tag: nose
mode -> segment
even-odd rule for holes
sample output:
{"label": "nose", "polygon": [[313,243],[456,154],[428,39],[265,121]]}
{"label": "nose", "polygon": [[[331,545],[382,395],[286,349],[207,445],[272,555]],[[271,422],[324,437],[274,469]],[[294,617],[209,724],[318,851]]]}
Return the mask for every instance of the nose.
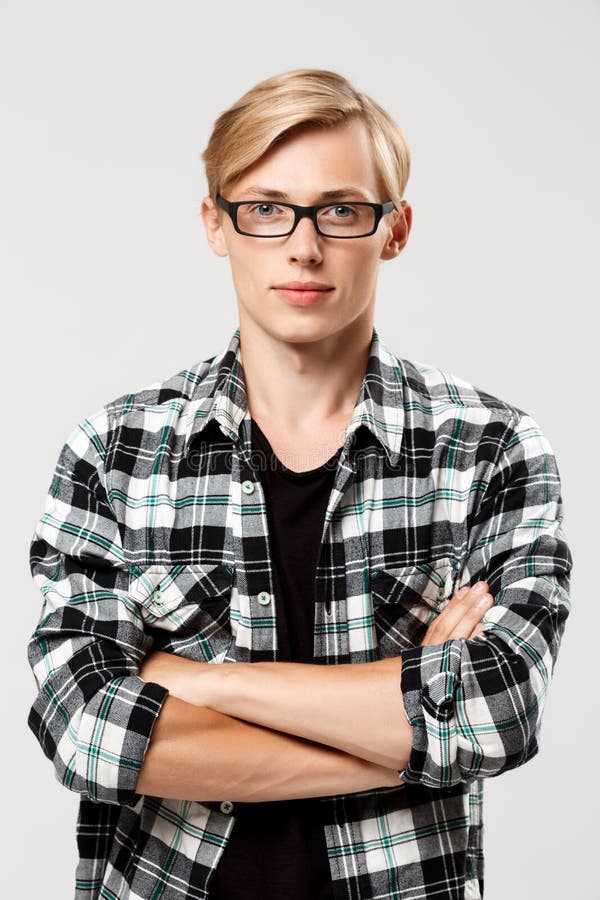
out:
{"label": "nose", "polygon": [[314,264],[322,261],[322,251],[321,246],[322,238],[317,232],[313,222],[307,215],[301,218],[292,234],[287,237],[289,258],[290,262],[297,262],[301,264]]}

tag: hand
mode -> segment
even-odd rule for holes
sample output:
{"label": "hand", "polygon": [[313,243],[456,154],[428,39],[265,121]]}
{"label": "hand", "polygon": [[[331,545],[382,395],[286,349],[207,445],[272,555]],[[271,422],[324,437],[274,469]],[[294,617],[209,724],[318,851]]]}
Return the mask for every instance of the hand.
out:
{"label": "hand", "polygon": [[[484,631],[480,622],[483,616],[495,601],[489,591],[489,585],[485,582],[478,582],[484,589],[483,593],[477,593],[474,587],[465,586],[455,593],[443,610],[429,626],[421,645],[440,644],[447,640],[453,640],[463,638],[467,639],[476,637]],[[483,605],[477,604],[481,598]]]}

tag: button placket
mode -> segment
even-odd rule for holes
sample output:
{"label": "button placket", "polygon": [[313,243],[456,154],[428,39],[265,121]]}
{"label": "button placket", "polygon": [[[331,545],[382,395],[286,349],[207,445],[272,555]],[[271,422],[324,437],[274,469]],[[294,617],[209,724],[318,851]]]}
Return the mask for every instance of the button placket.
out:
{"label": "button placket", "polygon": [[[257,496],[251,501],[256,504],[263,502],[263,497],[261,491],[261,482],[250,478],[242,479],[240,483],[242,493],[248,496],[257,493]],[[275,596],[267,590],[261,590],[254,594],[258,606],[266,608],[273,604],[275,600]],[[269,559],[273,560],[270,551],[269,536],[268,533],[265,537],[268,549]],[[269,615],[275,615],[272,611]]]}

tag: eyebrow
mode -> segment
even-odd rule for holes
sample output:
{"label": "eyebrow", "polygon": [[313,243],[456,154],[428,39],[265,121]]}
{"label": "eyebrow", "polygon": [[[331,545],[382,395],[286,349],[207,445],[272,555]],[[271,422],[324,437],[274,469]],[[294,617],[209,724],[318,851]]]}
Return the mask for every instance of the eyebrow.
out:
{"label": "eyebrow", "polygon": [[[354,186],[343,186],[343,187],[322,192],[318,199],[323,201],[357,197],[369,202],[369,198],[358,188]],[[266,199],[277,199],[283,201],[289,201],[289,195],[283,192],[259,186],[252,186],[245,189],[242,193],[251,193]]]}

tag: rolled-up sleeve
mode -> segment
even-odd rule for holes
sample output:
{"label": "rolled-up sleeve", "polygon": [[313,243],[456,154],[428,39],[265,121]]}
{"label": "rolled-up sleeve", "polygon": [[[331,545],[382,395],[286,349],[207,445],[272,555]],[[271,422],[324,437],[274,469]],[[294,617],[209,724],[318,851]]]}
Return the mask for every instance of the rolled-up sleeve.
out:
{"label": "rolled-up sleeve", "polygon": [[142,680],[137,672],[152,643],[129,592],[129,578],[120,533],[106,489],[104,464],[110,429],[106,407],[75,427],[60,452],[42,515],[35,528],[29,551],[30,572],[42,595],[40,619],[27,646],[27,655],[37,686],[37,694],[29,712],[28,724],[55,770],[56,777],[63,785],[95,802],[132,805],[140,798],[134,790],[154,725],[169,691],[159,684]]}
{"label": "rolled-up sleeve", "polygon": [[517,410],[506,430],[481,499],[469,523],[467,543],[455,590],[479,580],[487,581],[495,602],[483,617],[483,634],[473,639],[449,640],[441,644],[412,647],[402,651],[401,692],[407,716],[413,727],[413,742],[407,767],[398,774],[407,782],[440,789],[477,778],[495,776],[525,763],[538,752],[542,713],[570,607],[570,573],[573,560],[563,532],[563,508],[559,472],[552,448],[536,422],[524,412]]}

